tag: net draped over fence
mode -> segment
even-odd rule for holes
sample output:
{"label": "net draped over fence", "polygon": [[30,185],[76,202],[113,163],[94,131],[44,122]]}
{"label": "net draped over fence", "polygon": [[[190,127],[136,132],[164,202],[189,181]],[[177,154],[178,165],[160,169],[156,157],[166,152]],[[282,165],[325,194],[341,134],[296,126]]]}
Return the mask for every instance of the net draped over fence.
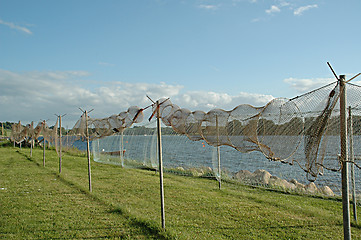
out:
{"label": "net draped over fence", "polygon": [[[19,122],[12,125],[12,130],[10,138],[10,140],[17,143],[18,144],[25,141],[25,142],[29,142],[33,140],[37,141],[40,136],[43,136],[44,139],[50,143],[54,145],[57,145],[58,137],[57,132],[57,128],[50,129],[46,122],[44,121],[39,122],[35,128],[33,122],[32,123],[25,126],[22,126],[20,120]],[[54,125],[57,125],[57,121],[56,124]]]}
{"label": "net draped over fence", "polygon": [[[229,146],[243,153],[252,152],[260,152],[269,160],[298,166],[306,172],[308,180],[313,181],[319,176],[324,174],[324,169],[339,171],[341,166],[338,156],[340,152],[340,109],[339,105],[340,87],[338,82],[334,82],[325,86],[292,99],[278,98],[274,99],[262,107],[256,107],[246,104],[239,105],[232,110],[214,109],[208,112],[200,111],[192,111],[174,104],[168,99],[159,99],[160,116],[164,125],[172,128],[177,135],[185,136],[191,141],[205,142],[210,146]],[[354,144],[358,146],[360,138],[361,121],[360,114],[360,99],[361,87],[353,84],[347,83],[347,105],[352,109],[353,121],[353,133],[349,136],[354,138]],[[360,154],[360,147],[354,147],[355,160],[354,164],[359,167]],[[144,164],[152,162],[156,163],[149,154],[143,153],[144,159]],[[101,156],[101,151],[107,150],[100,146],[97,151]],[[158,105],[153,104],[153,116]],[[149,139],[149,145],[137,151],[151,148]],[[117,145],[123,146],[119,137]],[[150,136],[142,136],[145,138]]]}
{"label": "net draped over fence", "polygon": [[[163,103],[159,106],[163,123],[167,126],[171,126],[177,133],[186,135],[190,140],[195,141],[203,140],[212,146],[226,145],[232,147],[241,152],[259,151],[263,153],[268,160],[292,164],[297,163],[308,175],[311,180],[322,174],[324,168],[336,171],[340,170],[340,164],[337,157],[340,152],[339,143],[340,124],[339,120],[340,110],[339,103],[340,87],[337,81],[316,90],[291,99],[278,98],[274,99],[263,107],[259,108],[248,105],[240,105],[229,111],[221,109],[214,109],[206,113],[202,111],[190,111],[163,99],[158,101]],[[359,108],[361,87],[348,83],[347,103],[353,111],[354,118],[353,127],[356,140],[359,135],[360,127]],[[355,154],[357,156],[361,155],[357,147]],[[358,161],[356,157],[356,166]]]}
{"label": "net draped over fence", "polygon": [[[340,152],[340,85],[338,81],[291,99],[281,98],[274,99],[262,107],[256,107],[246,104],[242,104],[230,110],[214,109],[207,112],[201,111],[192,111],[172,103],[170,99],[163,98],[152,104],[149,120],[151,125],[158,109],[163,125],[172,129],[172,135],[182,136],[182,140],[186,144],[181,154],[192,155],[192,142],[203,149],[207,149],[211,159],[215,154],[208,150],[216,147],[223,146],[230,147],[242,153],[257,152],[263,155],[269,160],[298,166],[305,171],[308,179],[312,181],[324,173],[324,169],[339,171],[341,166],[338,156]],[[85,140],[87,136],[93,142],[93,152],[96,160],[104,156],[115,156],[117,164],[123,164],[125,160],[144,158],[143,164],[153,167],[157,164],[155,160],[156,150],[154,131],[146,130],[147,123],[144,119],[145,108],[133,106],[126,111],[101,119],[87,117],[83,114],[68,134],[76,136],[70,141],[75,142],[78,138]],[[349,138],[353,137],[355,147],[353,151],[355,159],[353,163],[358,167],[361,156],[361,97],[361,87],[347,82],[347,105],[352,110],[353,120],[353,132],[349,134]],[[38,125],[34,130],[32,126],[22,127],[20,123],[13,125],[12,139],[18,142],[26,138],[36,138],[41,131],[46,138],[54,140],[57,131],[51,130],[46,126]],[[107,141],[113,141],[114,149],[106,149]],[[129,145],[130,140],[135,143],[133,149]],[[139,139],[149,139],[148,143],[143,142]],[[192,162],[188,162],[188,166],[192,166]],[[85,131],[88,124],[88,133]],[[144,132],[140,131],[143,127]],[[170,137],[167,141],[171,142]]]}

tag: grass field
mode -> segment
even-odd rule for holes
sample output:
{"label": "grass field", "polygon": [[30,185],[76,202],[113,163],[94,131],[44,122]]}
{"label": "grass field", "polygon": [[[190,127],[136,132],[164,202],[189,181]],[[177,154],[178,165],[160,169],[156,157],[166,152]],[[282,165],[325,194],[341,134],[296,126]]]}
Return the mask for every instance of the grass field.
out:
{"label": "grass field", "polygon": [[[88,191],[87,161],[85,155],[71,154],[63,154],[61,175],[58,173],[59,161],[54,150],[46,150],[46,164],[43,168],[42,149],[34,149],[32,158],[29,149],[24,148],[0,147],[0,239],[7,239],[339,239],[343,239],[342,208],[339,200],[289,194],[265,189],[230,183],[222,183],[222,190],[218,190],[218,183],[213,180],[164,174],[165,194],[166,231],[161,230],[160,221],[159,175],[155,172],[136,169],[128,169],[92,162],[93,193]],[[361,239],[361,225],[352,224],[352,239]],[[357,216],[361,220],[361,213]]]}

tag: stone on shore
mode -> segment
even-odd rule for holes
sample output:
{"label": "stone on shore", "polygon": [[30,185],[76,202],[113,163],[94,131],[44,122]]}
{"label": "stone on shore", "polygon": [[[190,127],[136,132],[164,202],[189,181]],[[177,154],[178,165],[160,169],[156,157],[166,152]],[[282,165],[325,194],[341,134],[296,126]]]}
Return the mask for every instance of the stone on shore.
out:
{"label": "stone on shore", "polygon": [[247,170],[241,170],[235,174],[236,177],[239,181],[252,184],[256,184],[267,185],[269,182],[271,175],[268,171],[259,169],[252,173]]}
{"label": "stone on shore", "polygon": [[287,181],[276,176],[272,176],[268,171],[260,169],[253,172],[253,173],[247,170],[241,170],[235,174],[235,178],[239,181],[247,184],[262,185],[266,185],[271,187],[278,188],[285,190],[290,190],[298,192],[306,193],[311,194],[322,194],[326,196],[333,196],[335,195],[331,189],[327,186],[325,186],[318,188],[315,183],[312,182],[306,185],[303,184],[294,179]]}
{"label": "stone on shore", "polygon": [[271,176],[269,181],[269,185],[273,187],[280,188],[284,190],[295,190],[297,188],[296,185],[285,180],[277,177],[278,176]]}
{"label": "stone on shore", "polygon": [[333,191],[328,186],[324,186],[320,188],[319,187],[320,192],[324,195],[329,196],[333,196],[335,195]]}
{"label": "stone on shore", "polygon": [[316,184],[312,182],[307,185],[305,187],[306,192],[314,194],[318,192],[318,189],[316,185],[314,185]]}
{"label": "stone on shore", "polygon": [[254,180],[259,184],[265,185],[269,184],[269,182],[271,175],[268,171],[260,169],[256,170],[253,174],[254,174]]}

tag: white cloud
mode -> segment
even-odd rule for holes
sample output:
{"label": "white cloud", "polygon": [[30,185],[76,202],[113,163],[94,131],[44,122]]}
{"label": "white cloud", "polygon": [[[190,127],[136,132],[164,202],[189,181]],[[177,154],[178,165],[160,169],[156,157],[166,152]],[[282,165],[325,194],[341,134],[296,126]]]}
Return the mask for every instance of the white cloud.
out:
{"label": "white cloud", "polygon": [[335,78],[320,78],[304,79],[292,78],[288,78],[283,81],[288,84],[299,93],[304,93],[315,89],[335,81]]}
{"label": "white cloud", "polygon": [[93,117],[104,117],[127,110],[128,107],[135,105],[142,107],[150,103],[145,94],[147,94],[155,99],[163,97],[172,97],[178,94],[183,87],[178,85],[169,85],[165,83],[154,84],[142,83],[127,83],[121,82],[105,83],[100,87],[93,88],[89,87],[91,82],[85,78],[91,74],[83,71],[47,72],[13,72],[0,69],[0,94],[1,98],[0,107],[0,121],[16,121],[21,120],[29,122],[33,120],[36,121],[40,119],[53,119],[55,114],[60,114],[67,113],[67,118],[63,121],[76,121],[80,114],[78,107],[85,109],[90,109],[94,108]]}
{"label": "white cloud", "polygon": [[313,8],[317,8],[319,6],[316,4],[312,5],[309,5],[300,7],[294,10],[294,15],[299,16],[303,14],[303,12],[309,10]]}
{"label": "white cloud", "polygon": [[219,6],[217,5],[206,4],[202,4],[198,6],[199,8],[207,10],[214,10],[218,9]]}
{"label": "white cloud", "polygon": [[182,108],[187,108],[192,111],[199,110],[208,111],[215,108],[221,108],[227,110],[231,110],[235,107],[241,104],[250,104],[256,106],[263,106],[274,97],[273,96],[253,93],[248,93],[242,92],[236,95],[230,95],[226,93],[209,92],[201,91],[184,91],[183,86],[179,85],[171,85],[163,82],[157,83],[137,83],[117,82],[97,83],[98,87],[90,87],[92,82],[88,80],[90,73],[82,71],[25,72],[14,72],[0,69],[0,121],[8,121],[15,122],[20,120],[25,123],[40,121],[42,119],[50,119],[50,124],[54,123],[56,118],[54,114],[67,114],[63,121],[65,126],[72,127],[81,114],[79,107],[85,110],[94,109],[90,117],[105,117],[125,111],[131,106],[145,107],[151,104],[150,100],[145,96],[147,95],[154,100],[164,97],[169,97],[173,103],[178,105]]}
{"label": "white cloud", "polygon": [[208,111],[215,108],[220,108],[226,110],[231,110],[235,107],[241,104],[249,104],[255,106],[262,106],[274,98],[273,96],[269,95],[250,93],[241,92],[237,95],[230,95],[226,93],[207,92],[201,91],[190,91],[175,97],[172,102],[182,107],[186,107],[193,111],[194,110],[199,110]]}
{"label": "white cloud", "polygon": [[269,14],[276,13],[281,11],[280,8],[274,5],[272,5],[270,9],[265,10],[266,13]]}
{"label": "white cloud", "polygon": [[6,22],[0,19],[0,24],[4,25],[13,29],[23,32],[27,34],[32,34],[32,33],[28,28],[17,25],[11,22]]}
{"label": "white cloud", "polygon": [[285,1],[281,1],[279,5],[281,6],[279,7],[284,7],[292,5],[290,3]]}

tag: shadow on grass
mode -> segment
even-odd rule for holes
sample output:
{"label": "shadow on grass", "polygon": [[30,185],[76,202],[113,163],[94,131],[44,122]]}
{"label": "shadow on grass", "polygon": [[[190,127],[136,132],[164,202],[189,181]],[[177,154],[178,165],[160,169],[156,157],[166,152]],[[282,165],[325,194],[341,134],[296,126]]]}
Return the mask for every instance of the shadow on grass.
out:
{"label": "shadow on grass", "polygon": [[361,224],[360,226],[358,222],[357,224],[353,222],[351,223],[351,227],[358,228],[356,229],[361,229]]}
{"label": "shadow on grass", "polygon": [[[54,172],[47,168],[44,168],[42,164],[39,163],[25,153],[18,150],[15,151],[29,161],[49,172],[58,178],[61,182],[77,191],[78,191],[86,196],[90,199],[108,208],[108,213],[113,214],[118,214],[122,216],[127,220],[129,225],[140,230],[143,234],[147,235],[152,238],[157,239],[176,239],[170,233],[164,230],[154,222],[132,216],[130,212],[120,207],[117,207],[105,201],[99,197],[95,194],[90,192],[82,187],[73,182],[66,179],[60,174],[58,172]],[[102,238],[108,238],[106,237],[99,237]]]}
{"label": "shadow on grass", "polygon": [[17,153],[21,155],[29,161],[33,162],[35,164],[39,167],[41,166],[42,168],[42,165],[41,165],[33,159],[27,155],[23,152],[19,150],[16,150]]}
{"label": "shadow on grass", "polygon": [[116,214],[120,214],[126,217],[130,221],[131,225],[132,226],[142,230],[143,233],[146,234],[152,235],[157,237],[157,239],[175,239],[175,238],[167,233],[156,224],[154,222],[145,220],[143,219],[139,219],[135,217],[130,216],[124,209],[120,208],[115,208],[111,210],[110,209],[109,213]]}

